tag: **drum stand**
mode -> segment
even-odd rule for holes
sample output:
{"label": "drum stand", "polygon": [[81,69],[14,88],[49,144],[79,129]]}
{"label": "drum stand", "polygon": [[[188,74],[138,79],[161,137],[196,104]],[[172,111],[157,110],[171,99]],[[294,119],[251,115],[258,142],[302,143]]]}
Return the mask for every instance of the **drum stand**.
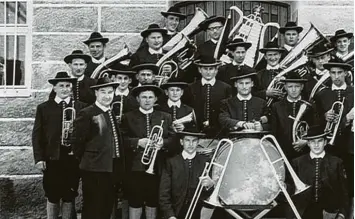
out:
{"label": "drum stand", "polygon": [[[232,216],[237,219],[242,219],[246,218],[251,219],[260,219],[265,215],[277,205],[276,201],[273,201],[271,204],[262,206],[259,205],[257,206],[250,205],[246,206],[232,206],[234,207],[228,206],[224,210],[230,214]],[[245,212],[248,210],[253,210],[253,214],[251,215]],[[243,214],[245,216],[243,217],[241,216],[237,213],[239,213]],[[241,211],[237,212],[232,209],[239,210]]]}

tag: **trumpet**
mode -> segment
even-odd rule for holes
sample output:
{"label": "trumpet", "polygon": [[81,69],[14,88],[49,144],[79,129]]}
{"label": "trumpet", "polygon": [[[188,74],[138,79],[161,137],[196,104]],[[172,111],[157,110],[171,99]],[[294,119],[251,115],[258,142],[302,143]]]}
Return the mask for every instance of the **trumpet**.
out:
{"label": "trumpet", "polygon": [[158,82],[158,86],[160,86],[165,83],[173,76],[176,78],[178,75],[178,69],[179,69],[178,65],[175,61],[171,60],[166,60],[168,61],[164,61],[160,66],[158,73],[159,74],[155,76],[155,78]]}
{"label": "trumpet", "polygon": [[149,136],[148,141],[144,150],[141,160],[142,164],[147,165],[149,165],[148,170],[147,168],[146,173],[150,174],[154,174],[154,167],[156,158],[158,151],[155,146],[156,145],[162,140],[163,132],[163,127],[164,120],[162,120],[160,126],[156,125],[153,127],[151,131]]}
{"label": "trumpet", "polygon": [[331,109],[334,113],[337,108],[338,113],[337,111],[336,114],[338,118],[336,122],[332,121],[333,122],[329,122],[329,121],[326,123],[325,132],[330,132],[330,137],[329,143],[330,145],[334,145],[334,143],[337,132],[338,131],[342,116],[344,109],[344,102],[345,98],[344,97],[342,101],[335,101],[332,106]]}
{"label": "trumpet", "polygon": [[[121,97],[121,99],[117,101],[111,103],[111,108],[113,111],[117,122],[120,123],[122,118],[123,112],[123,97]],[[116,116],[116,109],[118,109],[118,113]]]}
{"label": "trumpet", "polygon": [[290,118],[294,120],[292,128],[292,136],[293,142],[296,142],[302,139],[305,134],[307,134],[308,129],[309,127],[306,121],[301,121],[301,119],[304,114],[312,105],[308,102],[303,100],[299,100],[301,103],[301,105],[296,117],[292,117],[290,114],[289,117]]}
{"label": "trumpet", "polygon": [[[70,139],[70,137],[73,133],[73,126],[76,115],[76,111],[74,107],[74,100],[72,104],[73,105],[72,107],[68,107],[64,109],[63,108],[62,123],[62,128],[61,143],[62,145],[68,147],[72,145],[68,142]],[[72,154],[72,152],[69,153]],[[68,117],[67,115],[68,113]]]}
{"label": "trumpet", "polygon": [[[211,171],[213,166],[218,166],[216,167],[222,168],[222,172],[220,176],[217,184],[213,192],[209,198],[209,199],[204,202],[211,204],[215,206],[220,206],[220,204],[218,200],[218,192],[221,185],[223,176],[230,157],[233,149],[233,143],[231,140],[227,139],[221,139],[218,144],[212,157],[211,162],[207,162],[200,178],[203,178],[209,175],[210,171]],[[198,184],[185,217],[185,219],[191,219],[192,217],[200,196],[203,188],[202,184],[202,180],[200,180]],[[228,155],[224,163],[224,164],[217,163],[216,161],[217,155],[219,150],[222,145],[227,145],[229,148]]]}

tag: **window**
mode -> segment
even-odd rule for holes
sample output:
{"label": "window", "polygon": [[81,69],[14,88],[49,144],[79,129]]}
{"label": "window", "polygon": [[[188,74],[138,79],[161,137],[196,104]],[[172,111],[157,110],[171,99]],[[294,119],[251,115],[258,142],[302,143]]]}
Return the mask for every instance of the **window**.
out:
{"label": "window", "polygon": [[0,0],[0,96],[29,96],[30,92],[29,91],[31,79],[31,55],[32,51],[31,46],[32,42],[31,33],[31,18],[30,13],[32,13],[32,0]]}

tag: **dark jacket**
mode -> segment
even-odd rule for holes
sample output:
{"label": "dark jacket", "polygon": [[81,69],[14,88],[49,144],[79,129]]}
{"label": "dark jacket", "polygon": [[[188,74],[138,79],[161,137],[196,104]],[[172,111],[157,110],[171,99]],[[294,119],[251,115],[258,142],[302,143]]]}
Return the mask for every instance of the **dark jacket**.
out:
{"label": "dark jacket", "polygon": [[148,47],[143,47],[145,48],[140,49],[135,53],[131,56],[130,67],[145,63],[152,63],[154,64],[158,62],[159,60],[163,55],[164,54],[150,54],[149,50],[148,52]]}
{"label": "dark jacket", "polygon": [[234,77],[241,74],[241,72],[248,71],[254,71],[255,73],[255,70],[250,67],[246,65],[236,66],[231,63],[220,67],[218,71],[218,73],[216,77],[219,80],[224,82],[228,84],[232,87],[234,87],[234,83],[229,79],[232,77]]}
{"label": "dark jacket", "polygon": [[264,70],[260,70],[257,74],[257,83],[254,95],[261,98],[265,100],[267,99],[266,95],[266,91],[272,80],[276,77],[279,72],[280,74],[281,69],[275,70],[270,70],[262,69]]}
{"label": "dark jacket", "polygon": [[[60,152],[62,129],[62,105],[56,103],[53,98],[49,100],[37,106],[37,107],[34,125],[32,133],[32,139],[33,151],[35,163],[39,161],[58,160],[60,156]],[[74,107],[76,111],[76,115],[78,115],[78,112],[86,106],[86,104],[79,101],[74,101]],[[72,106],[72,102],[68,106]]]}
{"label": "dark jacket", "polygon": [[[139,108],[139,105],[135,97],[130,93],[126,96],[123,96],[123,108],[122,112],[123,114]],[[114,106],[112,109],[115,115],[118,115],[120,110],[119,107]],[[113,103],[117,101],[121,101],[121,96],[114,96],[112,104]]]}

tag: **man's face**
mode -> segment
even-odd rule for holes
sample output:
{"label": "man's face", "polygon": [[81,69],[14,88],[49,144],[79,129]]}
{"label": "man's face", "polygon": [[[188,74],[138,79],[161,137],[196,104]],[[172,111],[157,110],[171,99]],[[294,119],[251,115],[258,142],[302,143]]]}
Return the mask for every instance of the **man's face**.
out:
{"label": "man's face", "polygon": [[347,53],[349,49],[350,43],[350,39],[346,37],[342,37],[336,40],[336,50],[343,53]]}
{"label": "man's face", "polygon": [[266,51],[265,56],[265,58],[267,62],[267,64],[273,67],[277,65],[277,63],[278,65],[281,57],[281,53],[276,51]]}
{"label": "man's face", "polygon": [[236,47],[234,51],[233,50],[232,54],[234,58],[234,61],[238,63],[239,65],[243,63],[244,59],[245,59],[246,51],[245,47],[239,47],[241,46],[237,47]]}
{"label": "man's face", "polygon": [[141,70],[140,70],[136,76],[136,77],[140,84],[143,84],[152,83],[154,79],[154,75],[152,70],[148,69],[143,69]]}
{"label": "man's face", "polygon": [[149,110],[153,108],[154,104],[157,100],[157,98],[154,92],[152,91],[143,91],[137,96],[137,100],[141,108],[145,110]]}
{"label": "man's face", "polygon": [[214,22],[210,24],[209,23],[207,30],[207,32],[210,37],[211,38],[215,40],[218,40],[222,32],[223,28],[223,24],[220,22]]}
{"label": "man's face", "polygon": [[199,138],[195,136],[184,136],[184,137],[180,139],[180,143],[183,147],[183,150],[189,154],[193,154],[195,152],[199,142]]}
{"label": "man's face", "polygon": [[344,69],[337,67],[332,67],[329,72],[330,74],[331,79],[333,84],[339,87],[343,85],[345,83],[346,73]]}
{"label": "man's face", "polygon": [[245,78],[241,79],[237,79],[239,80],[235,81],[235,84],[234,84],[237,89],[237,91],[240,95],[245,96],[249,95],[251,92],[252,88],[254,85],[254,84],[251,78]]}
{"label": "man's face", "polygon": [[76,58],[74,59],[73,59],[71,63],[68,64],[71,69],[71,71],[74,77],[78,77],[77,78],[83,75],[87,66],[87,65],[84,59]]}
{"label": "man's face", "polygon": [[107,86],[109,87],[103,87],[96,90],[95,91],[96,101],[102,105],[106,107],[110,107],[111,104],[113,100],[114,94],[114,88],[111,86]]}
{"label": "man's face", "polygon": [[325,54],[314,58],[312,58],[312,62],[313,62],[316,68],[317,69],[323,71],[324,69],[324,68],[323,64],[328,63],[330,59],[330,55],[329,54]]}
{"label": "man's face", "polygon": [[163,43],[163,38],[162,33],[158,32],[153,32],[151,33],[146,37],[146,41],[149,47],[150,48],[154,50],[158,50],[162,47]]}
{"label": "man's face", "polygon": [[179,101],[181,97],[183,94],[183,89],[182,89],[179,87],[168,87],[166,91],[165,89],[165,92],[168,97],[171,101],[175,102]]}
{"label": "man's face", "polygon": [[321,154],[324,150],[325,145],[326,147],[327,141],[326,139],[322,137],[323,138],[311,139],[313,140],[308,140],[307,143],[310,149],[313,154],[317,155]]}
{"label": "man's face", "polygon": [[57,84],[53,86],[53,90],[59,98],[64,99],[71,95],[72,89],[72,83],[68,82],[58,82]]}
{"label": "man's face", "polygon": [[119,83],[118,89],[122,91],[126,90],[131,82],[132,82],[132,80],[129,76],[122,74],[117,74],[114,78],[114,82],[115,82]]}
{"label": "man's face", "polygon": [[94,42],[91,42],[88,47],[89,47],[89,51],[92,57],[98,60],[102,58],[104,55],[104,51],[105,47],[103,43],[98,41]]}
{"label": "man's face", "polygon": [[284,86],[288,96],[292,98],[292,99],[296,99],[300,97],[303,87],[303,84],[299,83],[291,82],[287,82]]}
{"label": "man's face", "polygon": [[299,33],[295,30],[286,30],[284,34],[285,44],[293,47],[294,46],[296,45],[299,39]]}
{"label": "man's face", "polygon": [[216,77],[216,76],[218,72],[218,67],[216,66],[200,66],[198,67],[200,74],[201,72],[202,77],[208,81],[211,80]]}
{"label": "man's face", "polygon": [[171,15],[168,15],[165,19],[166,29],[172,32],[176,32],[176,30],[179,24],[180,19],[179,18],[179,17]]}

